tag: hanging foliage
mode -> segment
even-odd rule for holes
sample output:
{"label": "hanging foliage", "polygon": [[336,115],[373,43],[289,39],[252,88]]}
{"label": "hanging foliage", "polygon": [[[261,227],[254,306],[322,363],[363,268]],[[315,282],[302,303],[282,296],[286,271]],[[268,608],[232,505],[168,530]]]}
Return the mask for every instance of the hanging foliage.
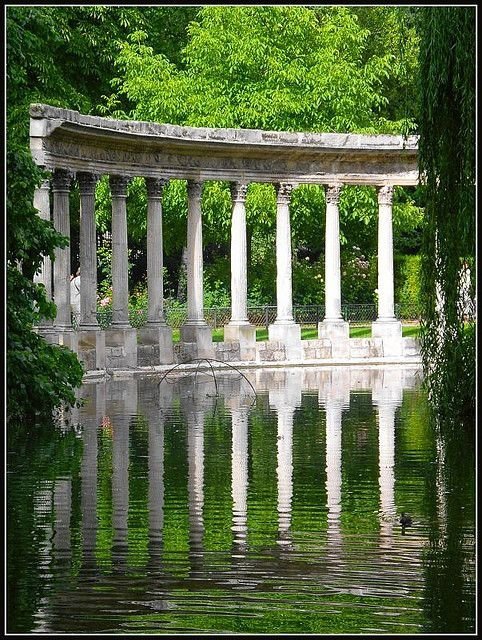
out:
{"label": "hanging foliage", "polygon": [[472,424],[475,417],[475,333],[474,310],[470,303],[474,291],[475,265],[475,7],[425,7],[420,12],[420,31],[421,99],[419,157],[421,175],[426,185],[426,206],[422,253],[422,287],[423,313],[421,343],[426,381],[433,407],[444,424]]}

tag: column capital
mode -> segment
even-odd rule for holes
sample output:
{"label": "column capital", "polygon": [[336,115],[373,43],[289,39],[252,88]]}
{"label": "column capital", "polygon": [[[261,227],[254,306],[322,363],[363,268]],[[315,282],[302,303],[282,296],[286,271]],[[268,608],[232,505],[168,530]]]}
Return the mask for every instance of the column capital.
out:
{"label": "column capital", "polygon": [[147,194],[149,199],[161,199],[164,186],[168,183],[168,179],[164,178],[146,177],[145,182],[147,190]]}
{"label": "column capital", "polygon": [[126,176],[114,175],[110,175],[109,179],[111,191],[111,195],[114,197],[127,197],[127,186],[130,180],[130,178]]}
{"label": "column capital", "polygon": [[50,188],[50,179],[47,178],[47,179],[42,180],[41,183],[35,188],[42,190],[49,190]]}
{"label": "column capital", "polygon": [[54,192],[65,192],[69,193],[70,191],[72,177],[72,173],[65,169],[55,169],[53,173],[52,182],[52,187]]}
{"label": "column capital", "polygon": [[283,183],[276,183],[275,187],[277,195],[277,203],[279,204],[284,203],[289,204],[291,198],[291,194],[293,189],[293,185],[289,183],[281,182]]}
{"label": "column capital", "polygon": [[203,183],[201,181],[187,180],[187,187],[188,197],[191,198],[201,199],[202,187]]}
{"label": "column capital", "polygon": [[95,191],[96,184],[99,178],[97,174],[86,172],[78,172],[76,176],[79,187],[80,195],[94,195]]}
{"label": "column capital", "polygon": [[385,185],[378,188],[378,203],[381,205],[391,205],[393,200],[394,187],[389,185]]}
{"label": "column capital", "polygon": [[339,201],[339,198],[341,194],[342,185],[338,184],[329,184],[326,188],[326,203],[329,204],[337,205]]}
{"label": "column capital", "polygon": [[234,202],[245,202],[247,193],[248,184],[240,182],[231,182],[230,187],[231,197]]}

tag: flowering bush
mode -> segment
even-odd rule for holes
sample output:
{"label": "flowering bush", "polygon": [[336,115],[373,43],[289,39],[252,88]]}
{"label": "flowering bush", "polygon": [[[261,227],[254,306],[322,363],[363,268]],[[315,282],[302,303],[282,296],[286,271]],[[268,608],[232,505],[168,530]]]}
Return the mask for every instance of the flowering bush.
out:
{"label": "flowering bush", "polygon": [[342,294],[342,302],[350,304],[358,304],[373,303],[375,291],[377,284],[377,268],[376,259],[370,259],[363,255],[359,247],[354,246],[350,252],[346,252],[341,256],[342,268],[341,280]]}

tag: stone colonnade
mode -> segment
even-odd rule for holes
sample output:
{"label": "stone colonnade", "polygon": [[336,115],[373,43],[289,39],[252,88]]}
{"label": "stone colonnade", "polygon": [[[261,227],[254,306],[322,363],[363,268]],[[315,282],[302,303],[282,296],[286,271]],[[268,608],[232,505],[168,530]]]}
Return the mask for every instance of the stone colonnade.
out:
{"label": "stone colonnade", "polygon": [[[129,323],[128,306],[128,255],[126,198],[129,178],[113,174],[109,176],[112,198],[112,261],[113,311],[111,328],[104,332],[100,331],[96,314],[97,269],[94,195],[99,174],[79,172],[75,175],[80,193],[80,308],[79,331],[73,333],[70,302],[70,248],[57,249],[53,270],[53,290],[50,259],[45,258],[42,270],[37,279],[44,283],[47,293],[57,305],[57,315],[53,325],[42,325],[43,332],[59,334],[61,343],[81,350],[88,359],[89,346],[95,353],[95,367],[90,357],[91,368],[104,368],[106,348],[110,354],[109,362],[124,366],[137,366],[137,335],[142,345],[152,348],[151,363],[170,364],[174,358],[171,328],[166,325],[163,302],[163,254],[162,193],[168,179],[147,177],[147,267],[148,301],[147,325],[137,332]],[[192,347],[196,357],[214,357],[211,331],[204,318],[203,299],[203,253],[201,200],[202,182],[189,180],[187,184],[188,204],[187,237],[187,318],[181,329],[181,344]],[[231,291],[232,311],[230,323],[225,326],[225,343],[239,343],[239,360],[255,360],[255,327],[248,321],[247,302],[247,251],[245,203],[248,183],[232,182],[231,189],[233,203],[231,233]],[[269,340],[285,345],[287,360],[302,359],[301,330],[293,318],[291,237],[289,205],[294,184],[283,182],[275,184],[277,199],[276,234],[277,300],[277,314],[275,322],[269,326]],[[338,203],[343,184],[328,184],[326,188],[325,289],[325,317],[318,327],[318,339],[326,339],[345,348],[349,335],[349,325],[341,316],[341,283]],[[373,324],[373,336],[380,338],[401,338],[401,326],[394,313],[392,206],[393,186],[378,187],[379,216],[378,235],[378,318]],[[63,169],[55,169],[52,174],[53,220],[55,229],[70,238],[69,193],[74,175]],[[35,192],[34,202],[42,218],[50,219],[49,183],[45,180]]]}

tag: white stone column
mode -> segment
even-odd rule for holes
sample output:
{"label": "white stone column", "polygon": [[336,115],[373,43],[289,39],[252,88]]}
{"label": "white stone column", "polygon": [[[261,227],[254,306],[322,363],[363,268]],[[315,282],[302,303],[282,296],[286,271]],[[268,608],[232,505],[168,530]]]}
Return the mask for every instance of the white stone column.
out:
{"label": "white stone column", "polygon": [[247,252],[245,203],[247,190],[247,185],[242,183],[231,183],[231,192],[233,204],[231,232],[231,305],[232,307],[231,324],[248,324],[247,307]]}
{"label": "white stone column", "polygon": [[[231,302],[232,310],[230,323],[224,327],[224,342],[240,342],[240,359],[255,359],[256,328],[249,323],[247,309],[247,248],[245,203],[247,190],[247,183],[235,182],[230,185],[233,204],[231,232]],[[253,350],[248,353],[248,349]]]}
{"label": "white stone column", "polygon": [[[50,221],[50,198],[49,194],[50,190],[50,180],[44,180],[34,191],[34,199],[33,203],[38,212],[39,217],[44,220]],[[45,288],[47,300],[52,301],[52,263],[49,256],[44,256],[40,271],[34,276],[34,281],[43,284]],[[42,324],[51,324],[51,321],[44,319]]]}
{"label": "white stone column", "polygon": [[202,183],[191,180],[187,180],[188,204],[187,239],[187,320],[181,327],[181,342],[195,344],[192,357],[214,357],[212,342],[211,329],[204,320],[203,299],[203,252],[202,229],[201,201]]}
{"label": "white stone column", "polygon": [[293,187],[290,183],[281,183],[277,185],[277,213],[276,236],[277,294],[277,311],[276,324],[290,324],[294,323],[293,316],[292,293],[292,271],[291,238],[289,204]]}
{"label": "white stone column", "polygon": [[98,179],[97,175],[91,173],[79,172],[77,178],[80,194],[80,324],[79,328],[83,330],[99,328],[96,312],[97,308],[96,296],[97,292],[97,255],[95,208],[95,187]]}
{"label": "white stone column", "polygon": [[292,292],[292,274],[291,235],[289,205],[293,185],[286,183],[276,184],[277,199],[276,242],[277,288],[277,316],[274,324],[268,327],[269,340],[285,343],[287,359],[302,359],[301,336],[301,327],[294,322],[293,315]]}
{"label": "white stone column", "polygon": [[71,273],[70,256],[70,228],[69,197],[71,182],[71,174],[65,169],[56,169],[53,174],[52,188],[53,192],[53,220],[55,229],[69,239],[69,245],[64,248],[56,248],[54,266],[54,301],[57,307],[57,314],[54,323],[57,329],[63,332],[72,330],[70,299],[70,277]]}
{"label": "white stone column", "polygon": [[378,189],[379,216],[378,225],[378,318],[372,325],[372,337],[393,338],[394,342],[384,342],[384,355],[397,355],[401,349],[401,323],[396,319],[394,311],[394,282],[393,249],[392,209],[393,193],[393,186],[386,185]]}
{"label": "white stone column", "polygon": [[127,230],[127,218],[126,205],[128,178],[123,176],[116,176],[110,175],[110,181],[112,200],[112,272],[113,308],[112,325],[119,327],[129,327],[128,308],[128,253]]}
{"label": "white stone column", "polygon": [[202,183],[188,180],[187,184],[188,200],[187,243],[187,308],[188,314],[187,323],[192,324],[205,325],[203,306],[203,254],[202,221],[201,205]]}
{"label": "white stone column", "polygon": [[341,270],[339,224],[339,199],[342,187],[338,184],[330,184],[326,190],[326,217],[325,240],[325,318],[318,326],[318,338],[329,338],[333,340],[349,338],[349,324],[343,320],[341,310]]}
{"label": "white stone column", "polygon": [[394,308],[394,280],[393,257],[393,239],[392,216],[393,186],[385,186],[378,189],[379,218],[378,223],[378,320],[391,321],[395,319]]}
{"label": "white stone column", "polygon": [[146,178],[147,194],[147,271],[148,297],[148,325],[155,325],[165,324],[163,304],[163,245],[162,222],[162,196],[163,188],[167,181],[159,178]]}
{"label": "white stone column", "polygon": [[147,272],[148,294],[148,323],[137,330],[139,347],[138,360],[138,366],[152,366],[172,363],[174,358],[172,334],[172,329],[166,324],[164,315],[163,268],[162,200],[163,189],[168,180],[158,178],[145,178],[146,183],[148,200],[147,209]]}

